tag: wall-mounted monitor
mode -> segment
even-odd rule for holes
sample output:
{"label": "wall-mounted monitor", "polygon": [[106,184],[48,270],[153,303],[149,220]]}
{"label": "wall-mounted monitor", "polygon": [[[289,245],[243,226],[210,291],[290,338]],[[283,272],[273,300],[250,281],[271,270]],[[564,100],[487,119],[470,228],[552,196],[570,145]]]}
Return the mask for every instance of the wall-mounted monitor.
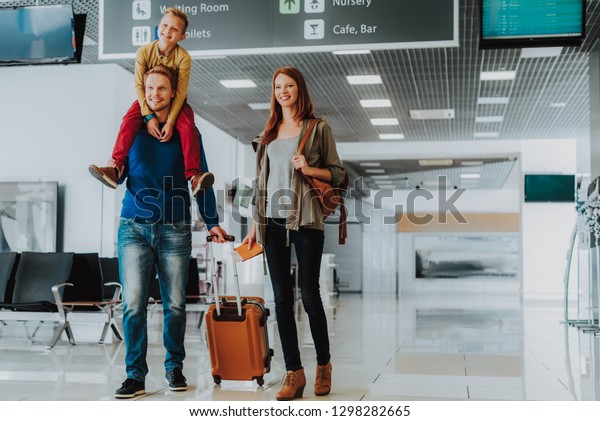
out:
{"label": "wall-mounted monitor", "polygon": [[585,0],[479,0],[480,9],[480,48],[513,48],[555,46],[580,46],[585,36]]}
{"label": "wall-mounted monitor", "polygon": [[75,30],[75,21],[72,4],[67,4],[57,5],[5,8],[0,8],[0,65],[31,64],[77,63],[77,54]]}
{"label": "wall-mounted monitor", "polygon": [[576,182],[575,175],[541,174],[526,174],[524,182],[525,193],[524,202],[575,202]]}

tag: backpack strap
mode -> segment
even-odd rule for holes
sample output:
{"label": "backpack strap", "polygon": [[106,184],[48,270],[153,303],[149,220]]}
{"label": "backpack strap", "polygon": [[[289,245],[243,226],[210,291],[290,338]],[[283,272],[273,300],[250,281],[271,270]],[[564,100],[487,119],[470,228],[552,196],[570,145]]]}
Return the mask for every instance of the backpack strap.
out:
{"label": "backpack strap", "polygon": [[340,203],[340,212],[339,229],[339,233],[338,242],[340,245],[344,245],[347,237],[347,221],[346,223],[347,217],[346,210],[343,197],[342,196]]}
{"label": "backpack strap", "polygon": [[302,154],[302,151],[316,124],[318,120],[316,119],[312,119],[309,124],[300,143],[299,144],[296,154],[298,155]]}

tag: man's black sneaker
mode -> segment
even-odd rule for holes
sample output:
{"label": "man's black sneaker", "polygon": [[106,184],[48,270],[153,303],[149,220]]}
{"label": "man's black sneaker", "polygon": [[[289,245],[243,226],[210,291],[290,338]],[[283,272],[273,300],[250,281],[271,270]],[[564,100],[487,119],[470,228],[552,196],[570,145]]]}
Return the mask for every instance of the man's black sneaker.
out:
{"label": "man's black sneaker", "polygon": [[180,368],[175,368],[175,369],[166,373],[165,378],[169,385],[169,389],[172,391],[186,391],[187,387],[186,378],[184,377]]}
{"label": "man's black sneaker", "polygon": [[139,395],[145,394],[145,382],[127,378],[122,384],[121,388],[120,388],[115,391],[114,397],[118,399],[123,399],[132,398]]}

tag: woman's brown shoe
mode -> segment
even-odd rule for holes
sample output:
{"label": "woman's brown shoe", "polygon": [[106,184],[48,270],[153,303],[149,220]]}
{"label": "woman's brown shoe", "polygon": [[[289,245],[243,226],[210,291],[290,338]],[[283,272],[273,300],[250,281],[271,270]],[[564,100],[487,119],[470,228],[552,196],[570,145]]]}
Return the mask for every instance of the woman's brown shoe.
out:
{"label": "woman's brown shoe", "polygon": [[286,401],[291,400],[302,397],[306,381],[304,371],[305,370],[301,369],[296,371],[287,371],[283,381],[283,386],[281,390],[276,394],[276,399],[280,401]]}
{"label": "woman's brown shoe", "polygon": [[329,361],[327,365],[317,365],[316,370],[316,376],[314,388],[314,394],[318,396],[323,396],[329,394],[331,389],[332,369],[332,365]]}

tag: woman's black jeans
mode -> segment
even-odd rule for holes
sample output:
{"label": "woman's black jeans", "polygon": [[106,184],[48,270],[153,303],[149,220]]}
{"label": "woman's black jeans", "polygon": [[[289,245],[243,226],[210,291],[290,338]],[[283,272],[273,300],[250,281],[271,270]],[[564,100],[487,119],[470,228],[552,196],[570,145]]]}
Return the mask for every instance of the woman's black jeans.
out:
{"label": "woman's black jeans", "polygon": [[[285,219],[274,219],[268,218],[265,239],[265,251],[274,293],[277,322],[285,362],[286,370],[298,370],[302,368],[294,310],[294,282],[290,277],[291,255],[291,247],[286,247],[286,236]],[[324,241],[324,232],[317,229],[300,228],[299,231],[289,230],[290,244],[294,244],[298,262],[298,276],[303,305],[308,317],[312,336],[316,350],[318,364],[323,365],[327,364],[330,359],[329,341],[326,317],[321,298],[319,284],[320,266]]]}

